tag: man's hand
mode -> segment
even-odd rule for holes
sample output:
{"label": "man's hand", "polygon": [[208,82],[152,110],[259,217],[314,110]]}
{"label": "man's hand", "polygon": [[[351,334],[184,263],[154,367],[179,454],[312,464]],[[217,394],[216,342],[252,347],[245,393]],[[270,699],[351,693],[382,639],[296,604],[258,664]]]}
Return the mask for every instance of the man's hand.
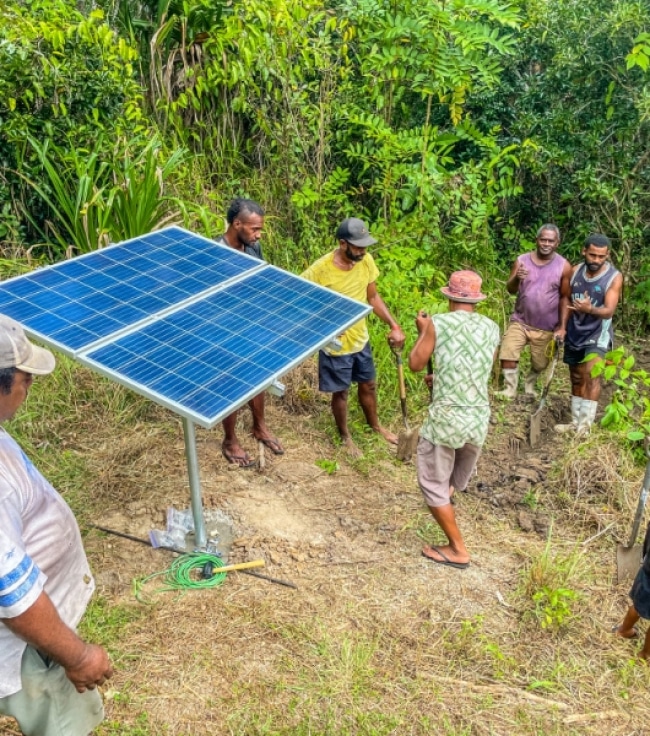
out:
{"label": "man's hand", "polygon": [[518,261],[518,265],[517,269],[515,273],[516,278],[520,281],[524,280],[529,274],[528,270],[522,263]]}
{"label": "man's hand", "polygon": [[582,298],[574,297],[571,304],[568,308],[580,313],[587,314],[592,313],[594,308],[589,294],[585,293]]}
{"label": "man's hand", "polygon": [[415,320],[415,324],[419,335],[423,333],[431,322],[431,320],[426,311],[420,310],[417,315]]}
{"label": "man's hand", "polygon": [[92,644],[86,644],[81,657],[77,663],[73,666],[65,667],[65,672],[67,677],[73,684],[78,692],[83,693],[88,689],[91,690],[102,684],[113,675],[113,669],[108,657],[107,652],[100,646]]}
{"label": "man's hand", "polygon": [[554,340],[559,344],[563,344],[565,340],[566,334],[566,328],[559,328],[554,331],[553,336]]}
{"label": "man's hand", "polygon": [[404,345],[405,340],[405,336],[403,332],[399,326],[395,324],[390,331],[387,338],[391,350],[396,351],[401,351]]}

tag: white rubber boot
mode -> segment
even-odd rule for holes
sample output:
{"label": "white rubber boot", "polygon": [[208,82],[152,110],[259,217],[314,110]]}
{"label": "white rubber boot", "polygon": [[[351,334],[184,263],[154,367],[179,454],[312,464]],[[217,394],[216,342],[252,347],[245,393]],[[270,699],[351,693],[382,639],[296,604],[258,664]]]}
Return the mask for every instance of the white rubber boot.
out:
{"label": "white rubber boot", "polygon": [[540,372],[532,371],[526,376],[525,382],[524,393],[529,396],[536,397],[536,387],[537,381],[540,375]]}
{"label": "white rubber boot", "polygon": [[578,426],[583,399],[581,397],[571,396],[571,410],[572,420],[570,424],[557,424],[554,428],[557,433],[564,433],[577,430]]}
{"label": "white rubber boot", "polygon": [[496,396],[509,399],[514,399],[517,393],[519,371],[517,367],[516,369],[504,369],[502,372],[504,379],[505,388],[502,391],[496,392]]}
{"label": "white rubber boot", "polygon": [[589,435],[591,427],[595,420],[595,417],[598,405],[598,401],[584,400],[583,398],[578,421],[577,435],[582,436]]}

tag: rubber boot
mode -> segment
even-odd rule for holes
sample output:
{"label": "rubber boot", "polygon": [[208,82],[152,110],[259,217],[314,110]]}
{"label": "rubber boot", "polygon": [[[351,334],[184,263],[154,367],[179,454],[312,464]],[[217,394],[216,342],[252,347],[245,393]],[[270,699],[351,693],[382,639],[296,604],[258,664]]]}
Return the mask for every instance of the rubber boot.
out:
{"label": "rubber boot", "polygon": [[536,387],[537,381],[540,375],[540,372],[532,371],[526,376],[525,383],[524,393],[529,396],[536,397]]}
{"label": "rubber boot", "polygon": [[519,372],[518,367],[514,369],[504,369],[502,372],[504,379],[505,388],[502,391],[496,392],[496,395],[503,398],[514,399],[517,393]]}
{"label": "rubber boot", "polygon": [[582,436],[588,435],[591,427],[595,420],[595,417],[598,405],[598,401],[587,400],[583,399],[578,420],[577,435]]}
{"label": "rubber boot", "polygon": [[554,428],[556,432],[563,433],[577,430],[580,417],[580,413],[583,401],[582,397],[572,396],[571,399],[571,410],[572,420],[570,424],[557,424]]}

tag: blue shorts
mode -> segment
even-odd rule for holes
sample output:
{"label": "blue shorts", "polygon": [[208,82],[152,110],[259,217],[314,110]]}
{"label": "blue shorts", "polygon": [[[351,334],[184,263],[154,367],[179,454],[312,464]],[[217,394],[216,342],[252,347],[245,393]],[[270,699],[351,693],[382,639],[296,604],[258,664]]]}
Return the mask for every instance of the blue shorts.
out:
{"label": "blue shorts", "polygon": [[612,349],[611,345],[606,348],[602,348],[597,346],[590,346],[578,348],[572,348],[569,344],[565,343],[564,347],[563,360],[564,363],[570,366],[578,365],[584,362],[585,357],[591,354],[594,354],[601,358]]}
{"label": "blue shorts", "polygon": [[376,373],[369,341],[360,352],[337,356],[332,356],[320,350],[319,357],[319,391],[333,393],[347,390],[352,383],[364,383],[374,380]]}

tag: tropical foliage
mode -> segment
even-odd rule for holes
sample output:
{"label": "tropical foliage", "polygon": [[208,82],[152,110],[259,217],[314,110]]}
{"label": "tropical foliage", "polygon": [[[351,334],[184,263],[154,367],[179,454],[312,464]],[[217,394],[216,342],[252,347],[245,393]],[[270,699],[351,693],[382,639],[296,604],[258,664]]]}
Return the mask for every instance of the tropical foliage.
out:
{"label": "tropical foliage", "polygon": [[432,295],[454,267],[471,266],[481,271],[492,294],[514,253],[528,246],[538,225],[551,219],[562,227],[568,252],[573,254],[589,229],[600,229],[614,239],[617,262],[626,274],[625,316],[641,328],[650,317],[650,272],[647,265],[649,208],[648,151],[650,42],[646,0],[586,0],[578,6],[571,0],[430,0],[424,2],[385,0],[145,0],[139,1],[8,0],[0,11],[0,235],[10,247],[46,244],[52,257],[84,250],[155,227],[175,216],[210,235],[220,231],[228,198],[242,194],[257,198],[268,208],[266,253],[277,264],[297,271],[330,246],[336,221],[352,213],[366,217],[383,242],[377,253],[390,306],[407,313]]}

